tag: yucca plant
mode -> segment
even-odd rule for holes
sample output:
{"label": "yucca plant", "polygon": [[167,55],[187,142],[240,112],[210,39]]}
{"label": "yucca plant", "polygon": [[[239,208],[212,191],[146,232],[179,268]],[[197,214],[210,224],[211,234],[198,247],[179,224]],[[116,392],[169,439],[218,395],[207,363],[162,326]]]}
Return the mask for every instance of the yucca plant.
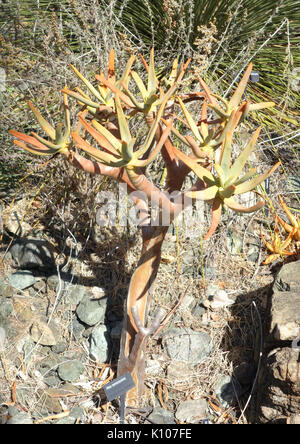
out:
{"label": "yucca plant", "polygon": [[[197,199],[211,201],[213,210],[212,225],[204,239],[211,237],[216,230],[221,218],[223,205],[237,212],[257,211],[263,205],[262,201],[247,209],[234,200],[234,196],[253,190],[277,168],[278,164],[265,173],[256,176],[256,170],[252,169],[241,175],[258,138],[260,129],[256,130],[250,141],[234,161],[231,160],[233,136],[240,122],[253,107],[248,101],[240,103],[246,85],[245,78],[249,76],[251,65],[238,86],[223,114],[218,111],[218,100],[225,104],[225,98],[215,97],[200,78],[199,92],[188,91],[186,84],[181,92],[181,81],[189,65],[189,59],[184,65],[174,62],[170,74],[164,82],[158,82],[154,62],[154,53],[152,49],[149,63],[144,63],[148,80],[146,86],[142,80],[143,74],[132,70],[135,58],[131,58],[121,77],[122,81],[116,81],[112,69],[112,55],[109,61],[107,75],[94,75],[99,84],[95,87],[73,68],[76,74],[96,100],[90,101],[84,91],[63,89],[65,120],[65,130],[53,128],[30,103],[31,108],[42,127],[52,141],[48,141],[34,132],[31,136],[12,130],[16,145],[34,154],[60,155],[70,164],[87,172],[109,176],[126,184],[128,191],[140,212],[139,222],[143,244],[140,259],[130,281],[122,335],[118,368],[118,375],[130,371],[136,387],[127,393],[127,404],[134,405],[141,403],[144,389],[144,355],[147,338],[157,329],[165,313],[161,308],[148,328],[147,319],[154,283],[160,263],[162,245],[170,224],[185,207],[184,203],[191,205]],[[160,154],[165,164],[166,178],[164,189],[152,181],[146,167]],[[67,101],[67,96],[73,97],[80,106],[77,114],[73,116],[74,128],[70,128],[70,119]],[[202,117],[198,125],[183,102],[194,102],[203,106],[196,113]],[[145,135],[143,139],[138,138],[130,122],[139,115],[139,127],[145,122]],[[188,190],[183,189],[184,179],[192,171],[196,176],[195,186]],[[214,120],[208,121],[206,117],[207,105],[217,114]],[[157,206],[158,214],[154,221],[150,216],[153,204]],[[130,89],[133,83],[137,86],[142,100],[136,98],[135,92]],[[193,136],[185,137],[179,128],[191,129]],[[103,106],[109,106],[109,117],[105,118],[101,111]],[[186,120],[178,116],[182,110]],[[274,103],[268,103],[260,107],[269,107]],[[109,104],[103,104],[102,99],[109,100]],[[168,214],[168,223],[163,222]],[[175,200],[173,191],[177,191]],[[84,153],[79,153],[76,147]]]}

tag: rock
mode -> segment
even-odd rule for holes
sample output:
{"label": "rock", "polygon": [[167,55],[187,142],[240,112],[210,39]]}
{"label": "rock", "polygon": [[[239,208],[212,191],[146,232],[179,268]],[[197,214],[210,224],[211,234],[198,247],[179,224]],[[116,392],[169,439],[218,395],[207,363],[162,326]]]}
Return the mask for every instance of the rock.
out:
{"label": "rock", "polygon": [[293,415],[287,419],[287,424],[300,425],[300,414],[297,414]]}
{"label": "rock", "polygon": [[147,375],[155,376],[162,375],[164,372],[161,364],[159,360],[155,359],[147,359],[146,362],[146,367],[145,371]]}
{"label": "rock", "polygon": [[70,416],[74,417],[76,419],[80,418],[79,419],[83,420],[85,417],[86,416],[85,411],[82,407],[78,406],[75,407],[73,407],[70,411]]}
{"label": "rock", "polygon": [[229,375],[220,375],[214,388],[216,395],[225,409],[233,405],[237,402],[237,396],[242,392],[241,387],[237,380],[233,380]]}
{"label": "rock", "polygon": [[13,295],[14,294],[14,290],[12,286],[1,280],[0,281],[0,299],[1,297],[6,298],[11,298]]}
{"label": "rock", "polygon": [[247,254],[247,259],[252,262],[256,262],[255,263],[258,261],[260,252],[260,246],[255,244],[251,244],[249,247]]}
{"label": "rock", "polygon": [[299,328],[300,330],[300,293],[288,291],[286,292],[275,292],[272,297],[271,320],[271,329],[274,339],[283,341],[284,340],[293,340],[300,335]]}
{"label": "rock", "polygon": [[269,340],[278,341],[290,340],[292,341],[300,336],[300,260],[283,265],[277,274],[273,286],[273,291],[271,297],[271,319],[269,335]]}
{"label": "rock", "polygon": [[1,302],[0,303],[0,318],[6,318],[10,316],[13,311],[13,305],[10,300],[5,300]]}
{"label": "rock", "polygon": [[71,290],[67,292],[66,296],[65,294],[65,301],[70,304],[73,305],[77,305],[83,300],[86,295],[86,287],[85,287],[82,285],[73,285],[71,288]]}
{"label": "rock", "polygon": [[19,238],[14,242],[9,251],[13,259],[18,265],[22,269],[39,269],[39,271],[43,271],[48,270],[54,267],[55,263],[51,245],[46,241],[38,239]]}
{"label": "rock", "polygon": [[190,294],[186,294],[183,299],[180,305],[180,308],[183,309],[192,309],[195,303],[195,299],[193,295]]}
{"label": "rock", "polygon": [[156,407],[148,417],[149,421],[148,424],[151,420],[151,423],[158,424],[176,424],[175,420],[174,415],[173,413],[160,407]]}
{"label": "rock", "polygon": [[71,425],[69,424],[74,424],[76,420],[76,418],[70,415],[69,416],[62,418],[57,421],[55,421],[55,424],[66,424]]}
{"label": "rock", "polygon": [[235,301],[229,297],[226,291],[221,289],[220,289],[218,290],[217,290],[212,299],[212,301],[210,301],[210,308],[214,310],[216,310],[224,308],[233,304],[234,304]]}
{"label": "rock", "polygon": [[47,278],[47,285],[48,289],[55,291],[57,291],[57,288],[60,282],[61,282],[62,287],[63,289],[64,284],[62,280],[61,280],[57,274],[53,274]]}
{"label": "rock", "polygon": [[300,286],[300,261],[288,263],[283,265],[278,273],[277,273],[273,287],[273,292],[280,291],[286,292],[289,291],[295,291],[299,290]]}
{"label": "rock", "polygon": [[19,412],[10,418],[6,423],[7,424],[33,424],[33,421],[31,417],[28,413],[23,412]]}
{"label": "rock", "polygon": [[208,284],[210,285],[207,285],[206,290],[206,294],[207,298],[209,298],[213,297],[218,290],[220,290],[220,288],[216,285],[212,284]]}
{"label": "rock", "polygon": [[83,333],[85,330],[85,326],[76,318],[74,318],[69,326],[68,330],[71,332],[75,339],[76,340],[80,340],[82,337]]}
{"label": "rock", "polygon": [[75,360],[64,362],[58,366],[58,374],[61,379],[68,382],[73,382],[79,379],[80,377],[84,372],[84,366],[80,361],[76,360]]}
{"label": "rock", "polygon": [[110,352],[110,340],[109,331],[105,325],[100,325],[94,329],[90,336],[90,347],[89,354],[92,359],[99,363],[107,362],[109,358]]}
{"label": "rock", "polygon": [[300,395],[299,377],[300,371],[300,352],[287,347],[273,349],[267,357],[264,371],[260,375],[258,383],[259,390],[257,403],[258,407],[257,420],[262,423],[276,421],[278,417],[290,418],[294,415],[300,415],[299,401]]}
{"label": "rock", "polygon": [[198,400],[187,400],[180,403],[176,411],[175,416],[177,420],[181,423],[198,423],[202,419],[206,418],[207,402],[203,399]]}
{"label": "rock", "polygon": [[66,351],[68,347],[68,344],[65,342],[61,341],[59,342],[52,347],[52,351],[55,353],[62,353]]}
{"label": "rock", "polygon": [[33,287],[36,292],[41,293],[41,294],[46,292],[46,282],[43,280],[39,280],[36,282],[35,283]]}
{"label": "rock", "polygon": [[22,220],[24,215],[26,211],[26,207],[27,207],[30,201],[26,198],[22,198],[13,204],[9,211],[6,211],[5,217],[7,218],[5,226],[5,230],[9,233],[19,236],[24,236],[29,234],[32,228],[28,223]]}
{"label": "rock", "polygon": [[213,346],[210,336],[204,332],[196,332],[188,328],[182,329],[174,328],[163,333],[163,345],[168,355],[171,359],[186,362],[192,364],[198,364],[209,355],[212,350]]}
{"label": "rock", "polygon": [[190,375],[192,374],[190,367],[185,362],[177,361],[171,361],[167,369],[167,375],[169,379],[173,382],[178,382],[185,381],[186,383],[186,378]]}
{"label": "rock", "polygon": [[40,345],[51,346],[55,345],[57,343],[57,339],[55,338],[59,337],[59,333],[56,326],[53,322],[48,325],[46,324],[48,323],[41,321],[43,320],[36,320],[32,325],[31,329],[30,330],[31,336],[34,341],[34,342],[38,342]]}
{"label": "rock", "polygon": [[100,300],[101,301],[85,299],[80,302],[76,310],[76,314],[81,321],[89,326],[93,326],[99,322],[103,322],[104,320],[106,308],[104,301]]}
{"label": "rock", "polygon": [[39,361],[36,365],[36,369],[38,370],[42,377],[56,376],[56,371],[58,367],[61,363],[65,361],[62,357],[50,351],[51,352],[47,355],[43,357],[45,358],[40,360]]}
{"label": "rock", "polygon": [[18,271],[13,273],[8,276],[8,278],[12,287],[19,290],[23,290],[34,285],[36,281],[34,276],[31,271],[25,270],[23,271]]}

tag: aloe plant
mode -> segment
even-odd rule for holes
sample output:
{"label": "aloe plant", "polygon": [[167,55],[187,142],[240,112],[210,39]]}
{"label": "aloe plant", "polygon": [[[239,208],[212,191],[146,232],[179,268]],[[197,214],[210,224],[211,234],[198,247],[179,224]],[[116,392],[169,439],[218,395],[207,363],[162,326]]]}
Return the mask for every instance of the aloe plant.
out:
{"label": "aloe plant", "polygon": [[[127,188],[141,212],[140,224],[143,243],[140,259],[130,281],[122,335],[118,368],[118,375],[130,371],[136,386],[126,394],[127,405],[136,405],[141,402],[144,388],[144,356],[147,339],[158,327],[165,314],[163,310],[159,310],[152,324],[148,328],[146,325],[153,287],[160,263],[162,245],[169,226],[162,222],[165,212],[169,215],[170,224],[184,208],[183,203],[187,197],[189,206],[196,199],[211,201],[213,212],[212,224],[205,238],[209,238],[216,230],[220,220],[223,205],[237,212],[252,212],[262,207],[263,201],[249,208],[242,206],[235,200],[235,196],[253,190],[277,168],[278,164],[258,177],[254,168],[242,175],[242,171],[254,148],[260,131],[259,127],[235,160],[231,160],[233,136],[241,120],[253,106],[248,102],[239,103],[245,87],[245,76],[241,81],[221,116],[217,108],[217,99],[204,82],[200,81],[201,91],[195,92],[180,91],[181,81],[189,65],[189,60],[183,65],[174,62],[169,76],[163,81],[158,82],[154,62],[154,53],[152,49],[149,64],[142,57],[144,67],[148,76],[147,87],[142,81],[142,74],[134,74],[132,67],[134,61],[131,57],[119,81],[115,78],[112,52],[109,59],[107,76],[95,74],[95,78],[100,82],[97,89],[76,70],[72,69],[94,97],[93,104],[83,93],[75,94],[65,86],[63,90],[65,128],[63,132],[60,124],[55,130],[29,102],[30,107],[51,142],[34,133],[30,136],[11,129],[16,145],[38,155],[60,155],[71,165],[90,173],[105,175],[127,184]],[[162,156],[166,170],[166,184],[164,189],[154,183],[148,175],[146,167],[158,156]],[[137,113],[145,123],[146,135],[141,143],[130,125]],[[196,139],[184,137],[176,127],[181,109],[186,117],[186,123]],[[199,127],[183,102],[202,102]],[[73,120],[76,126],[71,129],[67,96],[74,98],[81,107]],[[195,173],[196,183],[192,190],[182,190],[185,177],[191,171]],[[140,103],[130,90],[130,76],[134,81],[143,99]],[[152,203],[157,205],[159,213],[154,225],[151,220],[150,213]],[[206,115],[208,104],[217,115],[215,120],[207,121]],[[110,119],[104,119],[100,111],[103,105],[110,108]],[[174,148],[175,139],[182,142],[180,147]],[[142,192],[146,199],[141,197],[132,191]],[[203,163],[203,152],[210,159]],[[172,198],[172,191],[177,191],[177,199]],[[187,155],[182,148],[191,148]],[[84,152],[83,156],[75,148]],[[222,152],[218,158],[218,148]],[[249,67],[245,75],[249,74]]]}

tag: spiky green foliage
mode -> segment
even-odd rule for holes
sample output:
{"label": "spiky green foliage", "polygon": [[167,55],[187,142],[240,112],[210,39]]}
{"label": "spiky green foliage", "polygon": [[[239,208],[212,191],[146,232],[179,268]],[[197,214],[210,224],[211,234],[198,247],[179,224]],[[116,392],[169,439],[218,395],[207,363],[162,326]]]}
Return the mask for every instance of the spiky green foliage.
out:
{"label": "spiky green foliage", "polygon": [[15,144],[33,154],[46,155],[53,155],[67,152],[69,148],[69,141],[71,129],[70,120],[70,113],[68,103],[67,95],[63,94],[64,123],[59,123],[55,129],[49,122],[48,123],[31,102],[28,100],[28,105],[33,112],[38,122],[51,141],[45,139],[33,131],[31,136],[10,129],[10,133],[18,139],[13,140]]}

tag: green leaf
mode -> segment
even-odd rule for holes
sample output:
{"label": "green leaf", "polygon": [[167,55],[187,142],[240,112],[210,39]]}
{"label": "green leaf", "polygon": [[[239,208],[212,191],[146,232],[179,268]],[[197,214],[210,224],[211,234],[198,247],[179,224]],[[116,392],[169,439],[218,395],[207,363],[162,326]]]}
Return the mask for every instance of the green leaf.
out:
{"label": "green leaf", "polygon": [[30,108],[33,112],[38,122],[44,130],[49,137],[53,140],[55,140],[56,135],[55,130],[51,125],[49,122],[47,122],[39,112],[30,101],[27,101],[28,104]]}
{"label": "green leaf", "polygon": [[248,159],[255,147],[255,145],[261,130],[261,127],[258,127],[247,144],[246,146],[235,161],[231,168],[230,173],[233,176],[237,176],[238,178],[242,171],[242,170]]}
{"label": "green leaf", "polygon": [[228,104],[229,110],[237,108],[240,102],[247,85],[250,75],[252,71],[253,64],[250,62],[240,82],[239,83],[237,88],[235,92],[231,98]]}
{"label": "green leaf", "polygon": [[226,177],[228,177],[229,172],[231,164],[231,160],[232,142],[232,132],[228,131],[225,135],[225,138],[222,145],[222,151],[221,155],[220,164],[223,170]]}
{"label": "green leaf", "polygon": [[278,167],[281,163],[279,162],[273,166],[269,171],[247,181],[236,186],[235,193],[236,194],[241,194],[252,190],[262,182],[268,178]]}
{"label": "green leaf", "polygon": [[224,172],[222,167],[219,164],[215,163],[214,166],[214,168],[218,176],[220,184],[220,186],[224,188],[224,185],[226,180],[226,176]]}
{"label": "green leaf", "polygon": [[102,98],[97,89],[82,75],[71,63],[70,66],[77,76],[87,87],[92,94],[101,102],[102,102]]}
{"label": "green leaf", "polygon": [[130,131],[127,122],[126,117],[123,111],[118,94],[116,94],[115,99],[119,128],[122,141],[129,143],[132,139]]}
{"label": "green leaf", "polygon": [[152,48],[150,54],[150,60],[148,78],[148,87],[147,89],[148,91],[149,96],[151,92],[155,92],[157,88],[158,84],[158,83],[155,72],[154,63],[154,48]]}
{"label": "green leaf", "polygon": [[233,197],[229,197],[231,198],[225,198],[224,200],[224,204],[234,211],[244,213],[250,213],[258,210],[264,206],[264,202],[262,201],[259,202],[253,206],[247,208],[242,205],[241,205],[235,201]]}
{"label": "green leaf", "polygon": [[215,198],[219,188],[215,185],[213,185],[211,186],[206,188],[202,190],[196,191],[189,191],[185,193],[186,196],[190,198],[193,198],[201,200],[210,200],[214,198]]}
{"label": "green leaf", "polygon": [[80,94],[79,94],[74,91],[64,88],[62,91],[62,93],[66,94],[87,105],[93,108],[96,108],[96,110],[99,106],[99,104],[89,99],[88,99]]}
{"label": "green leaf", "polygon": [[210,185],[215,183],[215,179],[213,175],[205,168],[200,165],[195,161],[179,150],[173,146],[174,154],[181,160],[197,175],[197,177],[203,180]]}
{"label": "green leaf", "polygon": [[177,99],[182,109],[187,121],[190,128],[193,133],[195,138],[200,141],[203,142],[202,136],[200,134],[196,124],[193,119],[191,115],[180,98],[181,97],[177,96]]}
{"label": "green leaf", "polygon": [[113,148],[119,152],[121,152],[121,142],[107,130],[107,129],[94,119],[92,120],[92,124],[97,131],[106,138],[109,143],[113,146]]}
{"label": "green leaf", "polygon": [[135,82],[138,87],[139,90],[142,96],[144,101],[147,99],[148,95],[148,93],[146,87],[145,87],[143,82],[139,75],[134,71],[131,71],[131,75]]}

